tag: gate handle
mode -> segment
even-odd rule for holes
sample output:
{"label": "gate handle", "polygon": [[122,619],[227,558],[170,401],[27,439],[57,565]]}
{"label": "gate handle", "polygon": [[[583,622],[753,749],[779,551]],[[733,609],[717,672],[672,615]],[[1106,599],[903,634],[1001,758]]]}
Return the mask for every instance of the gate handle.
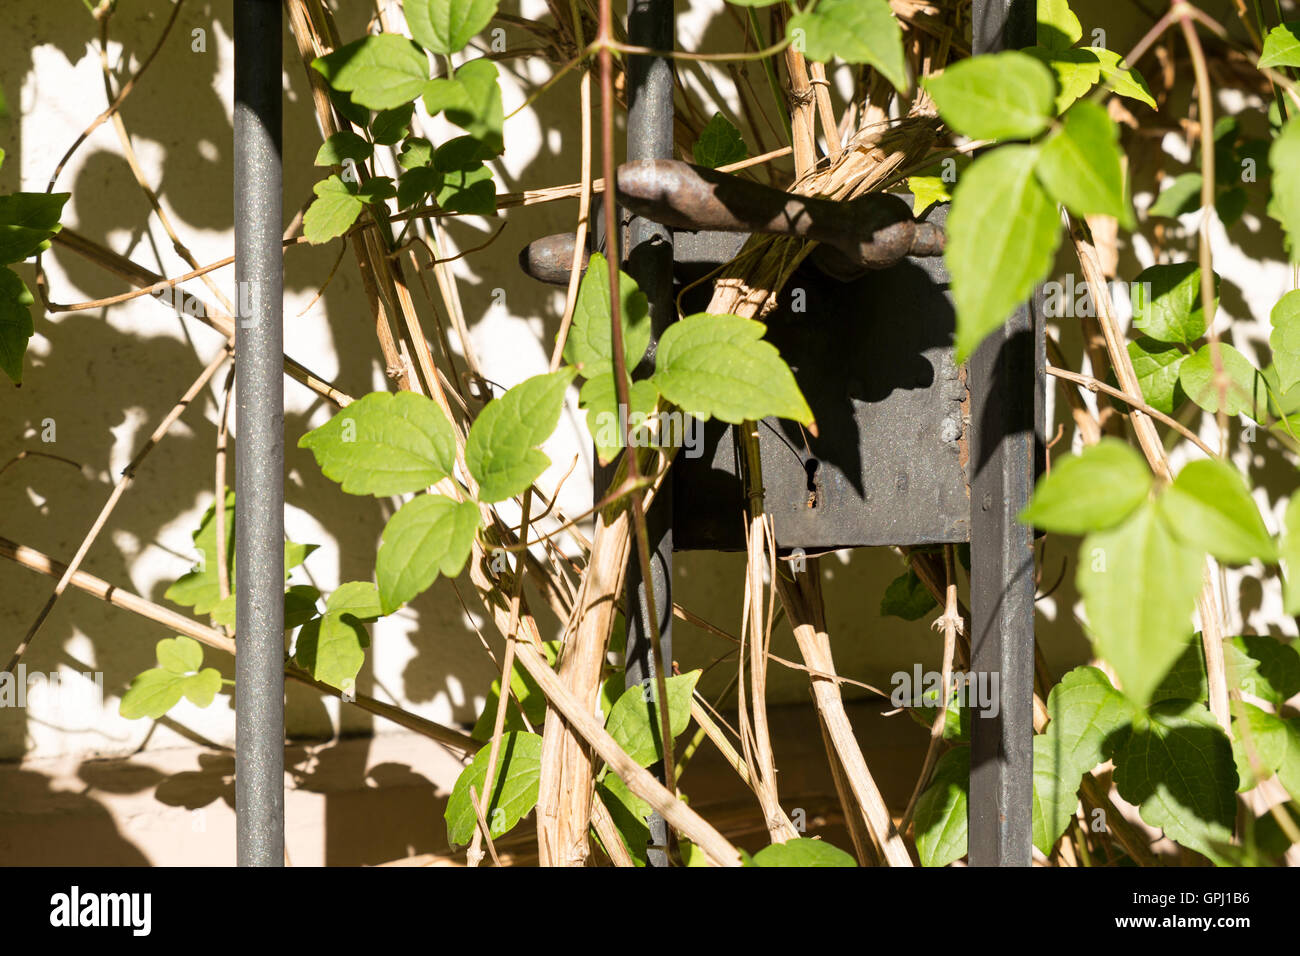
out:
{"label": "gate handle", "polygon": [[935,256],[943,253],[945,237],[941,227],[916,220],[904,199],[888,193],[871,193],[846,202],[797,195],[714,170],[676,160],[644,160],[622,164],[617,171],[617,200],[634,214],[674,228],[696,231],[730,231],[792,236],[816,241],[840,254],[818,263],[835,275],[845,272],[889,268],[908,256]]}
{"label": "gate handle", "polygon": [[[804,238],[820,243],[810,257],[821,271],[844,282],[860,277],[865,271],[892,267],[906,257],[942,255],[946,238],[942,227],[913,219],[911,209],[901,197],[885,193],[868,194],[845,202],[793,194],[704,167],[673,160],[643,160],[622,164],[617,171],[617,200],[633,214],[680,230],[758,233]],[[520,268],[533,278],[553,284],[566,285],[573,265],[575,233],[562,233],[535,240],[520,250]],[[580,267],[585,270],[590,253],[583,251]]]}

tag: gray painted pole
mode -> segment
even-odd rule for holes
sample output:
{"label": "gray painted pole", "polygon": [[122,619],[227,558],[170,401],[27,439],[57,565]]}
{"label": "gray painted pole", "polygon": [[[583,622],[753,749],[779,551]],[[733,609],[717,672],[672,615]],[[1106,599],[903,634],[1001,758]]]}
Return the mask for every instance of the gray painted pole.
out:
{"label": "gray painted pole", "polygon": [[282,201],[281,168],[282,50],[281,3],[277,0],[236,0],[234,7],[235,75],[234,138],[235,265],[239,304],[236,337],[236,556],[237,578],[236,741],[237,863],[242,866],[282,866],[284,861],[284,801],[283,458]]}
{"label": "gray painted pole", "polygon": [[[969,816],[969,861],[971,866],[1030,866],[1032,861],[1033,687],[1035,588],[1032,530],[1016,520],[1031,494],[1034,479],[1040,382],[1043,377],[1043,334],[1036,304],[1026,303],[976,350],[969,363],[974,474],[971,484],[971,670],[998,676],[997,714],[972,711]],[[976,0],[973,11],[973,50],[976,54],[1033,45],[1036,11],[1032,0]]]}
{"label": "gray painted pole", "polygon": [[[626,687],[653,681],[661,664],[653,659],[649,614],[657,614],[665,675],[671,675],[671,584],[673,541],[672,474],[645,513],[650,543],[652,580],[647,590],[634,548],[629,557],[626,586]],[[670,61],[662,57],[630,56],[628,62],[629,96],[626,159],[672,158],[674,125],[673,78]],[[652,365],[659,336],[674,318],[672,233],[667,227],[638,216],[628,219],[625,268],[648,298],[653,332],[647,362]],[[674,43],[673,0],[628,0],[628,39],[630,44],[662,50],[671,49]],[[652,849],[647,852],[648,866],[669,866],[667,823],[656,813],[648,820]],[[662,780],[662,764],[652,768]]]}

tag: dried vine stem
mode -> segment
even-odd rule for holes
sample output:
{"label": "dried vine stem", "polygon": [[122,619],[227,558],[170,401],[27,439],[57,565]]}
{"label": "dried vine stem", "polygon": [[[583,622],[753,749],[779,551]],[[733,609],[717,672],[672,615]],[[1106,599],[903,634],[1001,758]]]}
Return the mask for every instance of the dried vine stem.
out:
{"label": "dried vine stem", "polygon": [[932,626],[942,631],[944,640],[941,670],[940,692],[942,696],[933,722],[923,766],[912,794],[898,825],[900,832],[906,833],[923,790],[936,763],[946,724],[957,632],[964,627],[959,609],[953,545],[944,545],[944,561],[946,582],[943,614],[933,622]]}
{"label": "dried vine stem", "polygon": [[[1115,317],[1113,302],[1095,249],[1084,225],[1070,218],[1070,237],[1094,303],[1112,366],[1123,391],[1131,395],[1141,395],[1142,391],[1128,353],[1125,337]],[[1229,711],[1221,616],[1210,567],[1207,561],[1203,571],[1203,585],[1197,601],[1202,628],[1202,640],[1207,666],[1210,711],[1232,740]],[[1135,407],[1130,419],[1140,447],[1157,477],[1168,482],[1173,478],[1168,458],[1152,419]]]}
{"label": "dried vine stem", "polygon": [[[521,605],[519,626],[527,640],[520,640],[517,649],[517,660],[537,683],[553,709],[557,711],[571,729],[586,741],[591,747],[627,785],[629,790],[644,800],[672,826],[699,847],[714,865],[737,866],[741,863],[738,851],[710,824],[668,790],[651,774],[634,761],[605,730],[593,713],[594,703],[582,700],[572,694],[537,647],[541,643],[537,626],[524,601]],[[489,559],[481,544],[476,542],[470,562],[471,578],[486,609],[502,634],[508,633],[510,610],[487,570]],[[539,831],[543,822],[539,813]]]}
{"label": "dried vine stem", "polygon": [[[878,851],[889,865],[911,867],[913,863],[857,743],[837,683],[815,676],[811,681],[814,700],[867,828]],[[818,626],[817,616],[813,609],[821,600],[819,581],[820,568],[816,559],[809,559],[809,571],[790,582],[782,574],[776,578],[777,587],[802,655],[809,665],[827,673],[835,673],[835,667],[829,637],[824,628]]]}
{"label": "dried vine stem", "polygon": [[[165,626],[176,633],[190,637],[202,644],[233,655],[236,647],[234,638],[165,607],[83,571],[76,571],[68,578],[71,586],[113,605]],[[340,690],[312,679],[308,674],[291,667],[286,667],[286,676],[305,685],[448,746],[461,753],[471,752],[479,748],[479,742],[462,733],[363,694],[356,694],[354,699],[345,698]],[[37,550],[0,537],[0,556],[32,571],[59,579],[69,567]]]}
{"label": "dried vine stem", "polygon": [[[508,702],[511,698],[511,678],[514,666],[515,644],[518,628],[521,598],[526,566],[523,560],[518,559],[515,571],[510,604],[510,619],[506,636],[506,648],[503,657],[493,732],[489,746],[489,760],[485,771],[482,798],[470,797],[474,803],[479,825],[475,830],[467,854],[467,866],[475,868],[482,859],[481,842],[486,839],[495,863],[500,865],[491,841],[490,828],[485,822],[493,791]],[[527,542],[532,496],[530,489],[524,496],[522,511],[520,540]]]}
{"label": "dried vine stem", "polygon": [[[173,287],[180,279],[170,280],[107,248],[65,226],[51,238],[51,244],[65,248],[136,286],[153,292]],[[284,364],[286,374],[340,408],[352,403],[353,398],[286,354]],[[193,317],[232,340],[235,333],[234,321],[229,314],[211,307],[209,303],[199,300],[200,307]]]}
{"label": "dried vine stem", "polygon": [[[794,191],[845,199],[877,187],[898,170],[928,152],[939,126],[932,116],[915,116],[897,125],[859,131],[827,171],[809,171],[793,186]],[[866,829],[885,861],[894,866],[912,866],[912,861],[853,736],[836,679],[813,676],[813,698],[831,744],[829,755],[833,771],[841,771]],[[715,314],[735,314],[749,317],[760,316],[775,305],[776,297],[800,261],[811,249],[811,243],[783,238],[754,237],[744,247],[757,255],[743,256],[721,273],[707,312]],[[802,575],[799,587],[776,575],[777,590],[806,664],[816,673],[835,674],[828,635],[816,622],[822,618],[820,587],[815,583],[804,584],[812,575]],[[763,494],[756,433],[750,422],[738,429],[744,454],[751,520],[763,513]],[[846,806],[846,818],[856,815]]]}
{"label": "dried vine stem", "polygon": [[[635,547],[643,581],[653,581],[645,513],[646,497],[638,485],[641,472],[630,418],[624,432],[625,453],[619,457],[619,471],[632,486],[627,507],[598,518],[591,561],[584,577],[577,621],[562,649],[558,667],[560,681],[594,712],[604,658],[615,620],[615,595],[621,592],[629,550]],[[589,857],[588,838],[594,784],[591,759],[580,739],[552,710],[548,715],[543,740],[538,806],[538,845],[542,865],[584,865]],[[614,203],[605,203],[606,232],[612,251],[606,258],[609,274],[611,348],[616,391],[620,407],[631,408],[622,329],[617,210]],[[614,31],[610,0],[599,0],[597,49],[601,83],[601,130],[603,171],[606,182],[614,181],[614,96],[612,50]],[[653,672],[657,692],[653,708],[658,717],[665,780],[675,785],[671,731],[664,666],[658,663]],[[663,662],[657,616],[653,611],[646,618],[654,662]],[[661,479],[670,459],[657,451],[653,456],[655,474]]]}
{"label": "dried vine stem", "polygon": [[15,650],[4,671],[13,674],[26,651],[78,569],[121,498],[134,479],[136,471],[144,459],[166,434],[195,397],[228,359],[233,350],[233,343],[229,342],[202,371],[192,384],[159,423],[125,468],[89,530],[83,538],[72,561],[64,570],[51,594]]}
{"label": "dried vine stem", "polygon": [[[747,560],[741,635],[742,644],[738,662],[739,672],[738,690],[740,734],[749,783],[759,801],[771,841],[782,843],[800,836],[782,809],[777,786],[777,773],[769,729],[766,694],[767,663],[774,609],[775,587],[770,590],[764,607],[764,579],[774,580],[779,571],[770,516],[759,513],[750,520],[747,530]],[[748,648],[749,694],[745,690],[746,643]]]}

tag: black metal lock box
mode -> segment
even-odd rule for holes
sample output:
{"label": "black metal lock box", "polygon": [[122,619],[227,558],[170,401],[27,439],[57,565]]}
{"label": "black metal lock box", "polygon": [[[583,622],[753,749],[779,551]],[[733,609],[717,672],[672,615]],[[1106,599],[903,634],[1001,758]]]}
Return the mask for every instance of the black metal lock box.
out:
{"label": "black metal lock box", "polygon": [[[848,283],[828,278],[806,260],[781,292],[777,307],[763,318],[769,340],[791,367],[818,424],[817,438],[795,422],[771,418],[760,423],[765,508],[773,517],[778,548],[810,551],[874,545],[915,545],[968,542],[970,535],[970,495],[968,475],[969,402],[964,368],[954,364],[951,344],[955,318],[942,256],[907,259]],[[699,455],[679,452],[673,464],[675,550],[744,550],[743,495],[735,428],[715,420],[707,422]],[[686,285],[734,256],[747,237],[739,234],[697,234],[679,243],[674,280]],[[683,304],[687,312],[706,309],[712,284],[704,283],[687,293]],[[922,218],[942,226],[948,207],[935,205]]]}

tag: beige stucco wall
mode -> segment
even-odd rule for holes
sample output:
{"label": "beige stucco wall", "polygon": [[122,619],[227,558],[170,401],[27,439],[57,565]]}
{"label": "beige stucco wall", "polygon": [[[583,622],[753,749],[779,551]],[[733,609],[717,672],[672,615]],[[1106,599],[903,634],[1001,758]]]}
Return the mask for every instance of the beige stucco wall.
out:
{"label": "beige stucco wall", "polygon": [[[76,463],[29,457],[0,474],[0,534],[60,559],[70,558],[133,452],[222,344],[217,332],[145,298],[104,309],[39,317],[22,390],[0,382],[0,465],[24,450],[51,452]],[[100,672],[104,702],[36,700],[26,709],[0,708],[0,760],[59,761],[146,751],[227,748],[233,743],[233,713],[226,695],[204,711],[183,701],[163,722],[125,721],[116,714],[118,697],[133,675],[153,664],[153,644],[171,631],[71,590],[48,619],[26,661],[30,671]],[[122,111],[142,166],[181,236],[201,264],[232,252],[230,3],[186,4],[171,39]],[[0,75],[11,116],[0,123],[0,190],[42,190],[61,154],[106,103],[92,22],[73,0],[7,0],[0,42]],[[83,565],[88,572],[161,603],[165,587],[194,563],[190,534],[211,499],[221,374],[149,457]],[[472,723],[493,674],[474,629],[484,624],[473,601],[468,618],[448,582],[442,581],[402,612],[378,623],[358,689],[445,723]],[[507,386],[543,369],[563,305],[560,294],[519,274],[514,254],[530,238],[572,229],[577,203],[567,201],[509,211],[504,233],[490,248],[454,263],[468,322],[490,378]],[[338,247],[292,249],[286,255],[285,347],[291,355],[353,396],[383,386],[382,366],[351,253],[318,299]],[[328,591],[343,580],[369,579],[387,504],[341,494],[295,441],[329,414],[314,394],[290,380],[286,385],[288,529],[293,539],[322,546],[293,579]],[[938,661],[938,639],[924,622],[909,624],[877,614],[880,596],[901,565],[887,550],[838,555],[825,561],[831,628],[841,672],[886,687],[893,671]],[[57,188],[72,191],[66,225],[164,275],[187,271],[132,178],[111,123],[98,128],[63,172]],[[508,123],[497,188],[503,191],[572,182],[578,170],[576,84],[572,76]],[[1248,246],[1216,233],[1216,256],[1226,287],[1221,320],[1263,318],[1291,278],[1279,262],[1281,236],[1255,201],[1247,215]],[[296,49],[285,42],[285,215],[306,203],[324,172],[311,164],[320,141]],[[722,627],[739,630],[743,565],[739,555],[680,555],[675,568],[676,599]],[[1086,658],[1086,645],[1074,623],[1073,544],[1050,544],[1043,579],[1052,583],[1066,554],[1071,568],[1061,589],[1040,604],[1039,626],[1049,664],[1057,672]],[[343,732],[390,733],[391,727],[299,687],[289,687],[288,726],[294,736],[322,739]],[[53,581],[0,559],[0,651],[9,654],[51,591]],[[171,5],[162,0],[125,0],[113,22],[109,58],[137,67],[154,42]],[[578,455],[580,465],[563,490],[562,504],[577,513],[590,503],[590,451],[574,395],[548,452],[556,464],[552,480]],[[124,292],[123,282],[62,249],[45,256],[53,300],[68,303]],[[1239,584],[1248,624],[1258,629],[1295,629],[1279,614],[1276,581]],[[679,625],[675,653],[684,668],[703,666],[729,646],[692,628]],[[1135,38],[1111,3],[1075,3],[1087,30],[1104,22],[1111,47],[1125,50]],[[683,45],[692,43],[719,2],[677,4]],[[499,222],[465,218],[448,226],[454,248],[479,246]],[[775,666],[769,692],[776,701],[803,702],[808,696],[802,675]],[[532,85],[503,80],[507,114],[551,72],[538,62],[526,72]],[[1293,475],[1272,453],[1256,462],[1269,486],[1287,488]],[[1122,258],[1121,274],[1130,277],[1152,258],[1141,236]],[[1267,328],[1238,323],[1230,334],[1244,350],[1267,339]],[[450,785],[456,765],[440,758],[431,764],[435,787]],[[345,4],[344,35],[360,32],[359,4]],[[782,631],[773,652],[795,659],[793,641]],[[733,668],[722,664],[709,675],[714,687],[726,682]],[[193,30],[206,30],[206,53],[190,49]],[[208,659],[231,677],[232,662],[211,651]],[[1149,201],[1149,188],[1136,170],[1139,207]],[[213,276],[229,293],[234,277],[225,269]],[[57,441],[41,442],[47,419],[54,422]],[[710,95],[687,69],[692,95]],[[724,110],[729,87],[720,79],[715,89]],[[538,17],[542,4],[528,0],[522,12]],[[1186,145],[1171,134],[1168,149],[1176,156]],[[1076,337],[1066,321],[1061,334],[1068,347]]]}

